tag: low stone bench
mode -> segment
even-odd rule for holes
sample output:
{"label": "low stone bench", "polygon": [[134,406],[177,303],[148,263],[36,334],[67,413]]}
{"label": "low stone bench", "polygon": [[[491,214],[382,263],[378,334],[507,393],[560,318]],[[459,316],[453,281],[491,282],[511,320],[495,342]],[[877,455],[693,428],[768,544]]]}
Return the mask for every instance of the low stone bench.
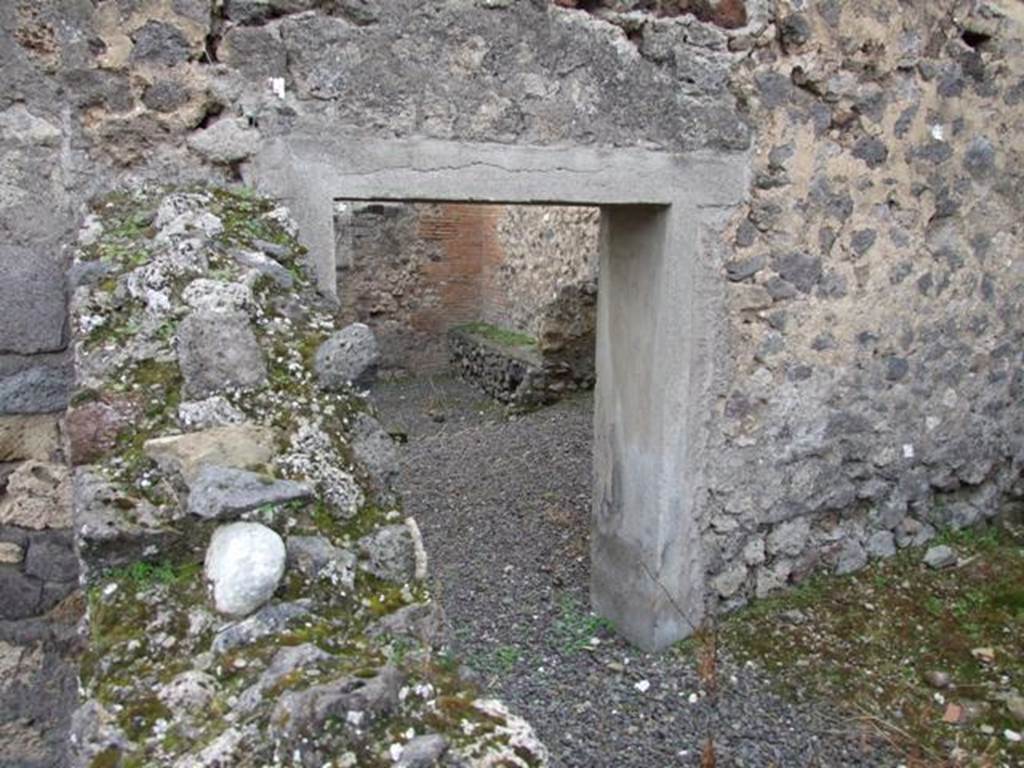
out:
{"label": "low stone bench", "polygon": [[448,332],[449,361],[452,367],[462,377],[498,401],[514,407],[528,407],[552,403],[571,392],[592,388],[595,381],[592,370],[579,371],[567,362],[542,353],[534,340],[527,336],[481,323],[457,326]]}

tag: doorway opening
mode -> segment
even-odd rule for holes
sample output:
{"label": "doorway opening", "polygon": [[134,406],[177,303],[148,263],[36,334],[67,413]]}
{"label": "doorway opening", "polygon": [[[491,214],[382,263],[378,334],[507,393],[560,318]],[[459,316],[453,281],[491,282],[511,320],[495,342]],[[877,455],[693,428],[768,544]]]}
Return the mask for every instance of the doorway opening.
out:
{"label": "doorway opening", "polygon": [[[446,355],[449,368],[494,399],[517,407],[551,402],[595,383],[589,525],[589,604],[631,641],[647,649],[659,648],[694,630],[703,611],[703,573],[697,528],[687,514],[688,489],[680,475],[669,474],[684,461],[687,409],[677,396],[687,380],[670,376],[686,358],[685,316],[666,310],[666,290],[686,265],[665,256],[670,233],[668,206],[514,202],[379,198],[335,198],[334,264],[342,318],[363,321],[384,331],[385,367],[396,377],[410,368],[438,372]],[[545,316],[557,318],[556,353],[548,360],[527,325]],[[590,249],[565,248],[562,264],[538,244],[586,242]],[[593,302],[593,288],[581,288],[595,273],[605,288]],[[530,297],[528,311],[517,310],[516,291]],[[586,331],[566,344],[567,327]],[[519,240],[534,244],[517,258]],[[559,470],[558,463],[547,458],[537,465]],[[435,407],[428,409],[435,420],[447,418]],[[590,299],[585,308],[565,296]],[[558,280],[562,271],[580,281]],[[512,269],[517,260],[534,268]],[[567,371],[566,376],[545,375],[555,370]],[[541,237],[522,235],[539,228]],[[424,467],[407,470],[420,477]]]}
{"label": "doorway opening", "polygon": [[[705,571],[699,514],[703,471],[708,460],[708,414],[713,406],[717,340],[725,311],[716,289],[719,279],[719,255],[713,235],[749,189],[746,156],[705,150],[675,154],[634,147],[536,146],[415,138],[296,132],[271,140],[245,168],[246,181],[290,203],[323,294],[337,295],[337,274],[334,221],[336,204],[376,202],[584,205],[600,208],[600,287],[597,304],[591,500],[589,531],[590,607],[630,643],[650,651],[663,649],[694,631],[704,617]],[[559,718],[549,722],[584,765],[597,764],[618,736],[584,714],[578,694],[579,681],[590,678],[586,666],[564,668],[548,657],[514,660],[515,651],[500,644],[495,656],[499,664],[526,663],[538,674],[519,680],[521,696],[506,696],[509,701],[552,701],[577,724],[571,732]],[[586,603],[559,614],[559,627],[588,631]],[[615,701],[615,693],[596,680],[589,697],[595,710]],[[488,576],[494,584],[513,578],[495,558]],[[545,460],[523,449],[522,459],[542,474]],[[499,434],[466,450],[474,453],[511,437]],[[543,416],[563,406],[570,398],[534,413]],[[554,668],[567,672],[557,679],[541,673]],[[509,497],[501,508],[516,509],[518,498]],[[552,691],[565,691],[568,698],[552,697]],[[437,497],[442,508],[453,499]],[[451,428],[450,421],[430,423]]]}
{"label": "doorway opening", "polygon": [[597,207],[342,201],[335,211],[337,291],[341,321],[369,324],[381,349],[381,366],[369,393],[387,430],[399,438],[395,489],[403,502],[403,513],[416,519],[429,557],[432,590],[443,610],[446,646],[490,689],[521,700],[503,687],[531,679],[530,666],[538,659],[565,649],[567,663],[575,662],[593,638],[612,640],[613,629],[590,613],[590,529],[593,489],[592,481],[595,338],[601,243],[601,212]]}
{"label": "doorway opening", "polygon": [[703,618],[706,592],[700,514],[703,470],[707,461],[708,417],[714,398],[715,342],[723,308],[715,290],[719,277],[714,243],[704,235],[715,231],[749,188],[744,157],[703,151],[675,154],[636,148],[530,146],[454,141],[297,134],[270,141],[246,168],[246,181],[290,203],[323,294],[336,295],[334,212],[338,202],[390,202],[585,205],[600,207],[600,289],[597,302],[594,406],[593,499],[590,523],[590,605],[634,645],[656,651],[693,632]]}

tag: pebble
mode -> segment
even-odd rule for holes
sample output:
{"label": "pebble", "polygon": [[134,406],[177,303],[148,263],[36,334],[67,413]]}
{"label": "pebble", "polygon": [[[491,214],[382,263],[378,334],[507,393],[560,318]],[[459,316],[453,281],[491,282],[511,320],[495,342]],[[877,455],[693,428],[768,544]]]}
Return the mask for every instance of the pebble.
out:
{"label": "pebble", "polygon": [[938,545],[929,548],[926,552],[922,561],[931,568],[936,569],[942,569],[950,567],[957,563],[957,555],[951,548],[945,545]]}
{"label": "pebble", "polygon": [[1012,717],[1019,722],[1024,722],[1024,697],[1017,695],[1010,695],[1005,702],[1006,708]]}
{"label": "pebble", "polygon": [[971,650],[971,655],[977,660],[983,663],[988,664],[995,662],[995,650],[990,647],[979,647]]}
{"label": "pebble", "polygon": [[935,688],[943,689],[949,686],[951,682],[950,674],[937,670],[928,670],[923,674],[923,678],[927,684]]}

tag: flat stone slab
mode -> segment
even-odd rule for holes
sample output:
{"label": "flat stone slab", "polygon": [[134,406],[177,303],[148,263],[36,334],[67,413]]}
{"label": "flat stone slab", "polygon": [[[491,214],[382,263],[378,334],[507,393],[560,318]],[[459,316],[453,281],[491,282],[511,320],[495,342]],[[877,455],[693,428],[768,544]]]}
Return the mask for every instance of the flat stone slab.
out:
{"label": "flat stone slab", "polygon": [[204,465],[238,468],[252,468],[268,464],[274,456],[275,433],[272,429],[251,424],[242,424],[214,428],[197,432],[148,440],[143,447],[145,455],[153,460],[165,470],[179,474],[188,484],[192,483]]}
{"label": "flat stone slab", "polygon": [[309,615],[310,607],[306,600],[289,603],[281,603],[268,605],[244,620],[230,624],[217,633],[211,645],[211,651],[218,656],[238,647],[250,644],[270,635],[283,631],[291,620]]}
{"label": "flat stone slab", "polygon": [[28,461],[19,466],[8,479],[6,495],[0,503],[0,525],[12,525],[27,529],[40,530],[48,528],[66,528],[71,526],[71,485],[67,466],[35,461]]}
{"label": "flat stone slab", "polygon": [[79,571],[79,564],[74,548],[72,536],[69,530],[39,532],[31,535],[24,561],[24,572],[28,575],[46,582],[68,583],[77,582]]}
{"label": "flat stone slab", "polygon": [[286,741],[300,737],[303,733],[315,731],[332,718],[346,718],[351,711],[365,714],[368,720],[385,713],[398,705],[400,688],[404,680],[403,674],[393,667],[387,665],[371,678],[343,678],[311,687],[301,691],[290,691],[279,698],[271,719],[271,732],[275,737]]}
{"label": "flat stone slab", "polygon": [[954,566],[958,561],[958,557],[953,549],[943,544],[928,548],[922,560],[925,564],[934,569],[942,569]]}
{"label": "flat stone slab", "polygon": [[298,646],[283,646],[275,654],[270,665],[255,683],[240,694],[238,708],[242,713],[255,710],[263,698],[264,692],[272,688],[280,681],[293,672],[320,662],[328,661],[333,657],[312,643],[306,643]]}
{"label": "flat stone slab", "polygon": [[164,550],[179,538],[179,533],[161,520],[155,507],[144,499],[131,496],[114,486],[101,476],[85,468],[78,468],[75,473],[73,484],[76,529],[78,537],[80,558],[91,569],[103,570],[136,562]]}
{"label": "flat stone slab", "polygon": [[378,578],[398,584],[410,582],[417,577],[417,543],[411,527],[405,524],[396,524],[382,527],[359,540],[358,547],[361,556],[360,567]]}
{"label": "flat stone slab", "polygon": [[28,576],[15,569],[5,568],[0,570],[0,589],[5,598],[0,603],[0,621],[8,621],[24,619],[38,614],[42,597],[43,583],[37,579]]}
{"label": "flat stone slab", "polygon": [[310,579],[328,579],[345,590],[351,590],[354,586],[357,557],[353,552],[335,546],[321,536],[289,536],[286,542],[288,566],[297,570]]}
{"label": "flat stone slab", "polygon": [[59,417],[51,414],[0,416],[0,462],[10,462],[28,460],[49,461],[60,447]]}
{"label": "flat stone slab", "polygon": [[11,565],[16,565],[22,562],[24,558],[24,549],[20,544],[13,542],[5,542],[0,542],[0,564]]}
{"label": "flat stone slab", "polygon": [[440,607],[436,602],[431,601],[424,603],[415,603],[399,609],[375,622],[366,629],[369,637],[389,636],[394,637],[404,637],[417,639],[429,646],[436,645],[442,638],[443,614]]}
{"label": "flat stone slab", "polygon": [[276,479],[271,476],[228,467],[208,465],[199,470],[191,485],[187,512],[200,518],[225,520],[237,517],[245,513],[268,505],[272,506],[294,501],[302,501],[312,498],[314,491],[309,485],[287,480]]}
{"label": "flat stone slab", "polygon": [[366,469],[379,489],[390,489],[394,483],[398,473],[398,461],[394,440],[374,417],[364,413],[359,413],[354,418],[351,445],[354,456]]}
{"label": "flat stone slab", "polygon": [[437,734],[429,734],[415,737],[402,747],[396,768],[422,768],[435,765],[448,750],[448,743],[445,738]]}
{"label": "flat stone slab", "polygon": [[179,406],[178,413],[179,421],[187,431],[196,431],[225,426],[241,424],[245,421],[245,415],[225,398],[218,395],[203,400],[182,402]]}
{"label": "flat stone slab", "polygon": [[69,401],[70,371],[62,367],[44,366],[35,366],[0,379],[0,414],[13,414],[53,413],[65,409]]}
{"label": "flat stone slab", "polygon": [[0,353],[34,354],[62,349],[66,344],[65,321],[66,316],[63,273],[56,260],[52,255],[14,246],[0,246]]}
{"label": "flat stone slab", "polygon": [[136,423],[141,411],[140,400],[129,395],[112,395],[103,399],[75,406],[68,412],[65,423],[71,455],[71,462],[76,465],[96,463],[115,452],[119,436]]}

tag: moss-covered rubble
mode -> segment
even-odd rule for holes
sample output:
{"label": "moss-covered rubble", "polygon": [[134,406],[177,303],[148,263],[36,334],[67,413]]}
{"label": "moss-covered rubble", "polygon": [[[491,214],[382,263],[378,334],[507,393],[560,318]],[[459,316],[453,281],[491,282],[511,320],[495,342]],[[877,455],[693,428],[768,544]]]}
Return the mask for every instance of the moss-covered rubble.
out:
{"label": "moss-covered rubble", "polygon": [[[312,368],[316,350],[336,330],[330,306],[319,300],[303,267],[304,252],[287,210],[245,189],[144,189],[119,192],[99,202],[83,227],[72,273],[72,313],[78,381],[70,419],[76,481],[75,508],[79,548],[88,581],[88,648],[80,670],[85,702],[74,718],[75,763],[92,767],[248,765],[388,766],[402,763],[402,752],[413,740],[442,766],[543,766],[547,755],[526,724],[459,678],[455,664],[431,649],[439,618],[423,579],[424,562],[414,522],[404,520],[394,496],[360,459],[351,428],[355,415],[373,410],[355,390],[322,391]],[[323,550],[360,558],[353,585],[330,567],[310,572],[291,558],[273,600],[251,616],[232,619],[216,614],[202,567],[211,533],[228,519],[202,520],[188,513],[191,475],[146,446],[154,439],[238,423],[271,428],[270,462],[240,470],[312,484],[314,498],[245,509],[232,517],[263,523],[284,538],[316,537]],[[189,401],[189,370],[182,354],[181,323],[191,315],[212,311],[245,315],[261,356],[250,386],[225,385],[207,399]],[[378,530],[406,525],[410,533],[390,540],[415,544],[399,561],[417,564],[405,579],[386,582],[367,558]],[[230,463],[230,445],[213,458],[190,456],[188,460]]]}

